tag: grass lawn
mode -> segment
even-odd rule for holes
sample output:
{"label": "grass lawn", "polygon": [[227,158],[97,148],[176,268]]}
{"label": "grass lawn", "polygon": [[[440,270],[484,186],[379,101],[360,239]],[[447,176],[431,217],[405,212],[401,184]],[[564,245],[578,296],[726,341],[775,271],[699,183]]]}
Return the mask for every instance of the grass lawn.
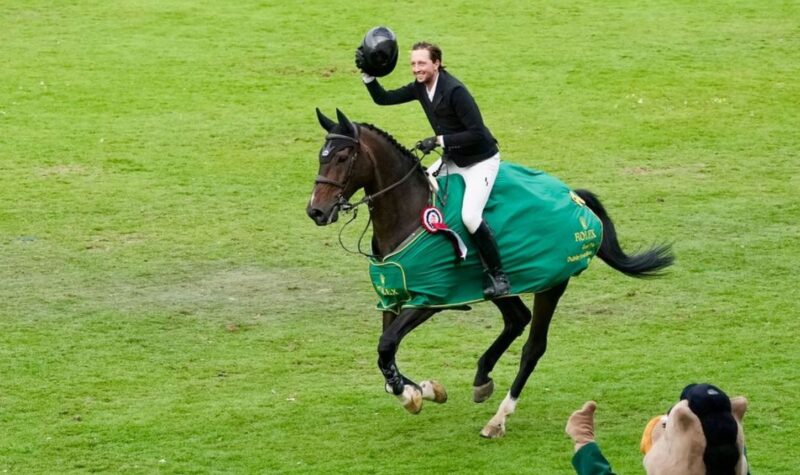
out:
{"label": "grass lawn", "polygon": [[[668,409],[686,383],[708,381],[751,401],[744,427],[753,474],[796,474],[800,450],[789,442],[800,428],[798,289],[794,276],[800,250],[800,135],[800,4],[785,1],[657,2],[396,2],[167,1],[71,2],[0,0],[0,432],[0,473],[394,473],[399,472],[569,474],[572,447],[563,431],[567,416],[589,398],[598,401],[597,438],[618,474],[642,473],[638,441],[648,419]],[[447,385],[450,401],[411,417],[386,393],[376,363],[380,321],[364,258],[343,252],[338,243],[339,225],[318,229],[305,214],[324,134],[313,112],[318,105],[330,116],[338,106],[354,121],[374,123],[408,145],[432,134],[419,104],[382,108],[372,103],[353,64],[353,51],[370,26],[390,25],[401,41],[401,64],[381,83],[395,88],[412,80],[405,58],[411,43],[424,38],[441,44],[447,68],[470,88],[506,159],[547,171],[569,184],[597,192],[616,222],[621,241],[631,251],[654,242],[673,242],[678,261],[666,278],[650,281],[630,280],[597,261],[568,288],[554,320],[547,352],[523,393],[504,440],[487,441],[477,437],[514,378],[523,340],[515,343],[493,372],[498,393],[482,406],[470,402],[475,361],[500,331],[502,321],[492,305],[478,305],[471,313],[444,312],[407,336],[397,357],[402,371],[417,380],[433,377]],[[365,215],[343,237],[352,248]]]}

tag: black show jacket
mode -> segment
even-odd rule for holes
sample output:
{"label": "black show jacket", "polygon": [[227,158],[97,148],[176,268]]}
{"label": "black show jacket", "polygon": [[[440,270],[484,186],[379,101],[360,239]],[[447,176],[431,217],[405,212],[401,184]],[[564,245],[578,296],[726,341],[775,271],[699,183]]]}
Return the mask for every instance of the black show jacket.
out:
{"label": "black show jacket", "polygon": [[474,99],[464,85],[447,71],[440,69],[433,101],[428,98],[426,87],[423,83],[415,81],[397,89],[386,91],[376,79],[365,84],[374,102],[380,105],[392,105],[418,100],[421,104],[435,134],[443,136],[445,156],[461,167],[470,165],[495,155],[498,151],[497,143],[489,130],[484,124],[480,111]]}

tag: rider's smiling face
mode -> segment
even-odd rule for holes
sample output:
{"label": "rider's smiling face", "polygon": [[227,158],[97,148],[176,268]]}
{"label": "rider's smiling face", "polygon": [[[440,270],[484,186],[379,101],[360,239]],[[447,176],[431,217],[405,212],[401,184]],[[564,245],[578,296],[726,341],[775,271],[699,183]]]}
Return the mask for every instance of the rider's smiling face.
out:
{"label": "rider's smiling face", "polygon": [[424,83],[428,87],[432,86],[438,74],[440,63],[439,61],[433,62],[430,57],[430,52],[426,49],[419,49],[411,51],[411,66],[412,72],[418,82]]}

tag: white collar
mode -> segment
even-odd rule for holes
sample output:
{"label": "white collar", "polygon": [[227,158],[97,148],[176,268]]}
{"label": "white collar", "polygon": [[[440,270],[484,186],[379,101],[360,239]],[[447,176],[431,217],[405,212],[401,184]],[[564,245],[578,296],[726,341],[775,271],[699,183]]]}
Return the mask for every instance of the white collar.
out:
{"label": "white collar", "polygon": [[431,102],[433,102],[433,98],[435,94],[437,85],[438,85],[438,80],[440,76],[440,73],[437,73],[437,75],[433,85],[430,89],[429,88],[428,90],[426,85],[426,90],[428,97]]}

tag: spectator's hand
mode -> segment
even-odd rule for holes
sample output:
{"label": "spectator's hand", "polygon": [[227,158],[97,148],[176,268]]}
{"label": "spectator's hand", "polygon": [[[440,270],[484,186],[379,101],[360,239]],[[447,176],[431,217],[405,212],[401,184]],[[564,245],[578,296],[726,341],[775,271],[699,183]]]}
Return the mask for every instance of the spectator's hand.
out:
{"label": "spectator's hand", "polygon": [[580,410],[573,412],[569,418],[565,429],[566,433],[570,436],[575,444],[576,451],[585,445],[594,441],[594,414],[597,407],[595,401],[587,401]]}
{"label": "spectator's hand", "polygon": [[427,154],[434,150],[438,145],[437,141],[437,137],[433,136],[435,137],[430,137],[418,142],[416,146],[423,154]]}
{"label": "spectator's hand", "polygon": [[358,69],[363,71],[363,69],[365,65],[365,59],[363,49],[360,45],[355,51],[355,64]]}

